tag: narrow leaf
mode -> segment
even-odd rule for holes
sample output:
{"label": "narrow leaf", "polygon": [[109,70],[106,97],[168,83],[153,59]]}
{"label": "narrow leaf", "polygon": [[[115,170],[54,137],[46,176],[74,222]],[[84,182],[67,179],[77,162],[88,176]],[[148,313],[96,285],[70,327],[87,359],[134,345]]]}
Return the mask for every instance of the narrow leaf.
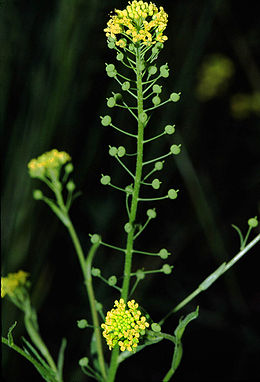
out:
{"label": "narrow leaf", "polygon": [[58,370],[58,374],[60,378],[61,380],[62,378],[63,371],[64,359],[64,354],[67,343],[67,340],[64,338],[63,337],[61,344],[58,356],[58,361],[57,366]]}
{"label": "narrow leaf", "polygon": [[7,336],[8,340],[8,343],[11,347],[14,343],[12,333],[13,330],[17,324],[16,320],[13,325],[9,328]]}

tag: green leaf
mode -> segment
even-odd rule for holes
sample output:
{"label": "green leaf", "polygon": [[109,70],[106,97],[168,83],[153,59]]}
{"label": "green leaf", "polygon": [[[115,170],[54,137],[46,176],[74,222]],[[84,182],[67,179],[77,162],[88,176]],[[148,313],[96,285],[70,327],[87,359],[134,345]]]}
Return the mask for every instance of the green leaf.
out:
{"label": "green leaf", "polygon": [[9,328],[7,336],[8,340],[9,347],[10,345],[11,347],[14,343],[12,333],[13,330],[17,324],[17,321],[15,321],[13,325]]}
{"label": "green leaf", "polygon": [[119,364],[125,360],[126,359],[134,355],[138,352],[142,350],[147,346],[149,346],[157,343],[164,339],[165,338],[158,333],[157,333],[150,331],[148,331],[147,339],[145,341],[142,345],[137,346],[135,351],[130,352],[126,350],[126,351],[120,353],[117,359],[117,363]]}
{"label": "green leaf", "polygon": [[57,369],[58,367],[58,374],[60,378],[61,381],[62,379],[63,370],[64,360],[64,353],[66,348],[67,342],[68,341],[64,338],[63,337],[61,344],[58,356]]}
{"label": "green leaf", "polygon": [[171,368],[175,371],[178,367],[180,363],[182,357],[183,351],[182,342],[181,344],[181,339],[186,327],[187,326],[189,322],[198,317],[198,315],[199,307],[197,307],[196,311],[192,312],[185,317],[180,319],[179,324],[175,330],[174,333],[176,340],[172,362]]}
{"label": "green leaf", "polygon": [[240,249],[243,245],[244,240],[243,235],[240,229],[236,225],[232,224],[230,225],[238,232],[240,239]]}
{"label": "green leaf", "polygon": [[34,348],[32,344],[29,343],[23,336],[22,338],[23,342],[24,342],[30,351],[30,353],[24,346],[24,352],[25,350],[26,354],[31,355],[33,354],[37,359],[44,367],[45,368],[51,370],[45,360],[41,357],[36,349],[37,348]]}

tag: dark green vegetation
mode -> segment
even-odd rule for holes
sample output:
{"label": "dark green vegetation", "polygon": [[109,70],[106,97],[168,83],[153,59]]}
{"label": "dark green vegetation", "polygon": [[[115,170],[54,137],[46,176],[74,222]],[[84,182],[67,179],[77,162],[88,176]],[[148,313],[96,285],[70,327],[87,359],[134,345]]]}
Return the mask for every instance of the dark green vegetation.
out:
{"label": "dark green vegetation", "polygon": [[[108,49],[103,31],[110,11],[115,7],[123,8],[127,2],[90,0],[22,1],[3,0],[0,4],[1,84],[2,174],[2,274],[22,269],[31,273],[32,299],[38,310],[42,335],[54,355],[64,335],[69,340],[65,356],[65,381],[82,382],[86,380],[76,364],[87,353],[89,339],[87,329],[83,332],[76,326],[76,320],[89,317],[89,309],[76,256],[65,229],[45,205],[32,199],[32,191],[39,184],[29,178],[26,167],[29,160],[55,147],[71,154],[75,168],[74,180],[83,194],[74,204],[71,215],[85,249],[89,248],[89,233],[100,233],[105,240],[119,245],[126,239],[122,227],[127,218],[122,214],[123,200],[117,192],[103,187],[99,181],[101,173],[108,174],[120,184],[127,185],[128,177],[108,154],[108,144],[129,146],[126,138],[101,125],[99,116],[110,113],[117,126],[131,123],[128,113],[119,109],[107,110],[106,99],[115,89],[115,82],[106,76],[105,62],[117,64],[113,51]],[[170,16],[166,34],[169,38],[158,60],[162,65],[167,61],[171,70],[164,92],[182,91],[181,102],[169,104],[154,114],[150,122],[151,136],[160,131],[169,123],[176,124],[175,142],[182,143],[182,154],[169,161],[160,175],[163,183],[159,192],[167,191],[172,184],[180,190],[177,201],[162,201],[157,207],[157,217],[142,237],[140,247],[152,251],[165,247],[173,253],[171,261],[175,267],[170,277],[162,275],[147,276],[135,293],[136,298],[157,322],[225,260],[230,259],[239,249],[239,239],[231,223],[247,230],[247,219],[260,213],[259,197],[260,193],[259,162],[260,142],[259,105],[243,113],[233,113],[230,106],[238,93],[250,96],[260,91],[260,75],[256,60],[259,55],[259,35],[258,16],[253,7],[230,0],[162,1],[157,5],[162,5]],[[186,314],[200,304],[200,316],[185,333],[183,360],[174,380],[183,381],[255,380],[257,375],[260,348],[259,323],[259,245],[213,287],[183,310]],[[167,369],[172,352],[167,343],[161,343],[133,357],[119,369],[118,381],[124,380],[125,371],[131,380],[158,381]],[[207,101],[200,101],[196,90],[201,80],[201,69],[208,55],[222,54],[233,62],[233,75],[223,83],[218,92]],[[31,379],[41,381],[36,371],[8,349],[3,349],[3,375],[8,382]],[[124,262],[118,253],[101,248],[94,265],[103,269],[104,275],[118,274]],[[117,295],[97,279],[96,293],[105,310],[110,309]],[[3,332],[19,318],[19,312],[7,301],[3,301]],[[134,256],[135,268],[158,268],[160,260]],[[170,135],[168,143],[164,137],[147,155],[148,159],[164,153],[173,140]],[[176,328],[180,313],[167,320],[165,331]],[[24,332],[21,321],[13,333],[18,344]],[[161,362],[161,368],[151,369],[155,357]],[[237,109],[247,108],[242,101]]]}

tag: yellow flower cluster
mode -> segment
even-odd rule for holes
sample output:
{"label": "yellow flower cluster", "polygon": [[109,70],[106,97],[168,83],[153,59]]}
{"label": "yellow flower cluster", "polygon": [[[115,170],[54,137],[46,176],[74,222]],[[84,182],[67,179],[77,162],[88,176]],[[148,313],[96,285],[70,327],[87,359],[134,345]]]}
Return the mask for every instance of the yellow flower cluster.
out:
{"label": "yellow flower cluster", "polygon": [[7,277],[1,277],[1,297],[3,298],[6,294],[11,295],[14,293],[15,289],[25,284],[27,279],[29,275],[30,274],[21,270],[16,273],[9,273]]}
{"label": "yellow flower cluster", "polygon": [[142,316],[140,310],[138,310],[138,305],[134,300],[128,301],[127,305],[129,309],[126,309],[126,305],[121,297],[119,301],[115,300],[114,306],[115,308],[108,312],[106,316],[105,322],[101,326],[103,330],[104,328],[103,335],[105,338],[110,350],[118,344],[121,351],[126,351],[124,350],[133,351],[137,347],[139,340],[140,335],[143,335],[145,330],[150,325],[146,322],[146,318]]}
{"label": "yellow flower cluster", "polygon": [[142,1],[137,1],[133,0],[124,10],[115,10],[116,15],[111,16],[111,17],[107,24],[107,28],[104,29],[106,36],[116,40],[116,45],[117,45],[123,48],[127,45],[127,39],[134,43],[140,42],[145,45],[151,45],[160,42],[162,43],[167,40],[167,36],[163,35],[163,32],[167,26],[168,16],[162,7],[158,10],[155,4]]}
{"label": "yellow flower cluster", "polygon": [[48,170],[58,170],[60,169],[62,165],[71,160],[71,157],[67,153],[63,151],[59,152],[58,150],[54,149],[50,151],[43,154],[36,159],[32,159],[28,164],[29,172],[31,177],[37,177],[41,178],[48,174]]}

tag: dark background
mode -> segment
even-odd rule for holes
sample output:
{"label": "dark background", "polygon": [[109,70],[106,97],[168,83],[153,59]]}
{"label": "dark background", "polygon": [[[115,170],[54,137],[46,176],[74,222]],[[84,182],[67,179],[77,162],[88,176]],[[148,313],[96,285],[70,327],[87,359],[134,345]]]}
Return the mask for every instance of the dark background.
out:
{"label": "dark background", "polygon": [[[70,152],[75,168],[74,179],[82,196],[75,201],[71,215],[85,251],[90,247],[88,233],[100,233],[105,241],[124,246],[125,234],[122,227],[126,220],[120,192],[102,187],[99,181],[101,173],[110,174],[115,184],[125,186],[130,179],[108,154],[108,144],[128,146],[129,140],[100,125],[100,115],[110,114],[117,125],[132,128],[127,111],[106,108],[106,97],[119,89],[116,82],[106,76],[104,62],[117,64],[114,52],[108,49],[103,31],[110,11],[116,8],[123,9],[128,2],[95,0],[15,1],[1,1],[1,70],[0,75],[1,97],[2,159],[2,275],[22,269],[31,273],[33,304],[37,307],[41,333],[55,358],[63,336],[68,342],[65,358],[65,382],[81,382],[89,380],[77,367],[78,360],[89,353],[90,331],[77,329],[77,319],[90,317],[81,274],[72,245],[64,227],[44,204],[32,200],[32,190],[42,185],[28,177],[26,166],[29,160],[53,148]],[[161,131],[166,124],[175,122],[177,134],[158,141],[147,154],[148,159],[164,154],[172,143],[182,143],[182,155],[170,160],[158,176],[163,182],[159,195],[165,194],[170,187],[181,189],[176,201],[161,201],[156,205],[158,219],[152,222],[138,242],[139,248],[154,252],[165,246],[174,255],[168,259],[175,268],[170,276],[160,274],[146,277],[134,296],[157,322],[224,261],[230,260],[239,249],[239,239],[231,224],[236,224],[246,233],[248,218],[259,215],[260,175],[259,167],[260,151],[259,103],[253,105],[252,97],[260,91],[259,50],[259,16],[253,2],[186,0],[155,2],[164,7],[170,18],[166,32],[169,39],[159,58],[159,64],[169,63],[171,77],[163,81],[165,98],[173,91],[182,91],[181,102],[168,105],[154,113],[150,126],[151,136]],[[200,317],[190,324],[183,337],[184,357],[175,377],[175,381],[253,381],[259,377],[260,333],[259,329],[260,307],[259,264],[259,243],[230,271],[208,290],[166,322],[163,330],[172,334],[180,317],[200,306]],[[162,342],[134,356],[119,368],[118,381],[160,381],[170,366],[173,348],[170,343]],[[233,73],[208,100],[202,100],[197,90],[202,80],[202,67],[211,54],[223,55],[232,62]],[[18,355],[4,347],[2,357],[5,381],[41,380],[35,369]],[[121,255],[101,247],[94,265],[101,268],[105,277],[115,274],[120,278],[123,262]],[[13,335],[18,345],[24,332],[21,313],[5,299],[2,305],[3,335],[14,321],[19,321]],[[99,280],[95,280],[96,298],[103,303],[105,311],[110,309],[117,294]],[[134,256],[133,268],[157,269],[163,262],[158,258]],[[231,105],[237,94],[247,99],[233,113]],[[154,206],[145,204],[138,217],[144,222],[146,209]]]}

